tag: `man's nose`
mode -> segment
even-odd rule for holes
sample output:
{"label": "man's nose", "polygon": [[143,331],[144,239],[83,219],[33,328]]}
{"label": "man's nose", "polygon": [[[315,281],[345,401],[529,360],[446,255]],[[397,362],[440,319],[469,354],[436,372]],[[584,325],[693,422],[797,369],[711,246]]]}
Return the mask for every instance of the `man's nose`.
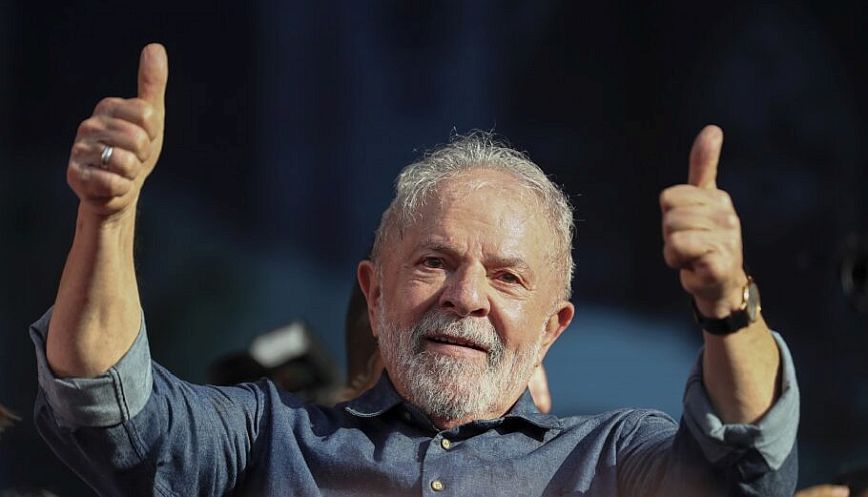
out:
{"label": "man's nose", "polygon": [[439,302],[441,307],[462,317],[472,316],[477,317],[483,317],[488,315],[490,308],[490,303],[488,297],[488,282],[486,273],[484,269],[471,267],[461,269],[452,273],[448,277]]}

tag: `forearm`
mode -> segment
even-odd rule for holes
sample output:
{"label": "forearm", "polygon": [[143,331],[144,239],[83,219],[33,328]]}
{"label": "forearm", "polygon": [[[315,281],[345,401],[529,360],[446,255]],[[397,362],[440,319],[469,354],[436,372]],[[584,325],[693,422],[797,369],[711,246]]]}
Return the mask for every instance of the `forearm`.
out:
{"label": "forearm", "polygon": [[129,348],[139,331],[141,322],[141,309],[135,275],[133,252],[135,221],[135,205],[116,218],[107,218],[96,215],[82,206],[79,210],[74,239],[62,276],[47,337],[47,359],[55,374],[62,377],[94,377],[103,373],[120,359]]}
{"label": "forearm", "polygon": [[162,147],[165,114],[164,97],[168,73],[168,64],[164,48],[156,43],[145,47],[140,55],[137,98],[104,98],[97,104],[92,115],[80,124],[71,150],[67,173],[67,181],[80,200],[74,240],[63,272],[46,342],[47,363],[58,377],[98,377],[122,358],[138,334],[141,322],[141,309],[135,275],[133,253],[136,207],[142,185],[157,163]]}
{"label": "forearm", "polygon": [[[670,267],[678,269],[682,286],[692,297],[698,313],[710,320],[722,320],[736,312],[748,314],[749,298],[750,280],[745,273],[741,235],[741,223],[729,194],[717,188],[716,179],[723,138],[722,132],[717,126],[705,126],[697,137],[691,150],[688,183],[668,188],[661,193],[660,201],[663,217],[664,258]],[[777,396],[780,355],[776,344],[761,315],[746,327],[721,337],[705,332],[705,349],[702,368],[704,386],[716,412],[725,423],[755,423],[769,410]]]}
{"label": "forearm", "polygon": [[755,322],[748,327],[730,335],[718,336],[704,332],[705,340],[705,350],[703,356],[703,384],[716,411],[724,423],[755,423],[769,410],[779,395],[780,352],[761,314]]}

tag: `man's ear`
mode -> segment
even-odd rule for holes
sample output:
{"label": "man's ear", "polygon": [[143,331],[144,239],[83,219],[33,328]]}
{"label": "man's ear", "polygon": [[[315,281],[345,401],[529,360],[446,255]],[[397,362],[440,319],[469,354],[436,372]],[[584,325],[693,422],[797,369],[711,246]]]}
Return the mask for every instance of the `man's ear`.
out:
{"label": "man's ear", "polygon": [[555,310],[546,322],[544,334],[538,359],[538,364],[542,363],[544,357],[551,346],[561,334],[570,325],[575,313],[575,307],[570,301],[560,301]]}
{"label": "man's ear", "polygon": [[369,320],[373,334],[376,338],[378,331],[376,325],[378,323],[376,314],[379,308],[379,301],[381,297],[381,287],[377,271],[372,261],[366,259],[359,262],[357,269],[357,277],[359,285],[366,299]]}

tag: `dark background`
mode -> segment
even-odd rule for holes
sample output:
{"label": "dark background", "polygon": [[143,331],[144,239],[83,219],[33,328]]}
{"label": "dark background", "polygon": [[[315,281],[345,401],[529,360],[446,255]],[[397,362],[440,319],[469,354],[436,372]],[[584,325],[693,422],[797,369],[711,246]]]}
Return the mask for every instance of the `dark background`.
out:
{"label": "dark background", "polygon": [[[766,319],[788,339],[803,389],[800,437],[801,485],[829,480],[839,471],[868,461],[868,318],[846,303],[837,271],[846,237],[868,233],[868,179],[866,153],[868,10],[862,2],[717,3],[703,8],[690,3],[494,2],[178,2],[51,2],[8,0],[0,3],[0,338],[0,400],[26,418],[0,441],[0,488],[23,483],[43,485],[64,496],[91,495],[39,440],[28,417],[35,390],[35,366],[25,328],[51,304],[72,234],[77,201],[65,184],[64,168],[77,125],[103,96],[134,96],[138,51],[149,41],[165,43],[170,59],[166,141],[161,161],[146,186],[140,208],[137,262],[154,357],[188,380],[203,381],[206,364],[222,354],[245,347],[253,336],[300,317],[310,323],[335,358],[343,359],[343,316],[358,258],[365,253],[397,170],[425,149],[447,140],[453,130],[494,129],[530,155],[570,191],[577,208],[575,303],[579,312],[569,341],[549,363],[557,414],[571,414],[634,404],[632,392],[650,392],[661,399],[658,406],[678,415],[678,394],[700,341],[675,274],[662,264],[657,195],[666,186],[687,180],[687,153],[695,133],[708,121],[722,125],[727,135],[718,184],[732,194],[744,225],[746,258],[762,290]],[[588,374],[568,378],[564,364],[580,353],[601,359]],[[669,368],[668,353],[678,356],[675,381],[662,381],[630,367]]]}

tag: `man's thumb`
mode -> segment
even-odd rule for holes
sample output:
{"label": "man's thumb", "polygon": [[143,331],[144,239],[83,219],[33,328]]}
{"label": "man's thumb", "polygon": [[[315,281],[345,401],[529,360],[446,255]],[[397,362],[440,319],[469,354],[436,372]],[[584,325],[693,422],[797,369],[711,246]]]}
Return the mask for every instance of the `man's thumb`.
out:
{"label": "man's thumb", "polygon": [[723,140],[723,131],[716,125],[707,125],[698,134],[692,146],[689,162],[689,173],[688,184],[702,188],[716,189],[716,179],[719,161]]}
{"label": "man's thumb", "polygon": [[161,44],[153,43],[144,47],[141,53],[138,72],[138,97],[160,106],[164,106],[164,98],[168,75],[168,64],[166,50]]}

